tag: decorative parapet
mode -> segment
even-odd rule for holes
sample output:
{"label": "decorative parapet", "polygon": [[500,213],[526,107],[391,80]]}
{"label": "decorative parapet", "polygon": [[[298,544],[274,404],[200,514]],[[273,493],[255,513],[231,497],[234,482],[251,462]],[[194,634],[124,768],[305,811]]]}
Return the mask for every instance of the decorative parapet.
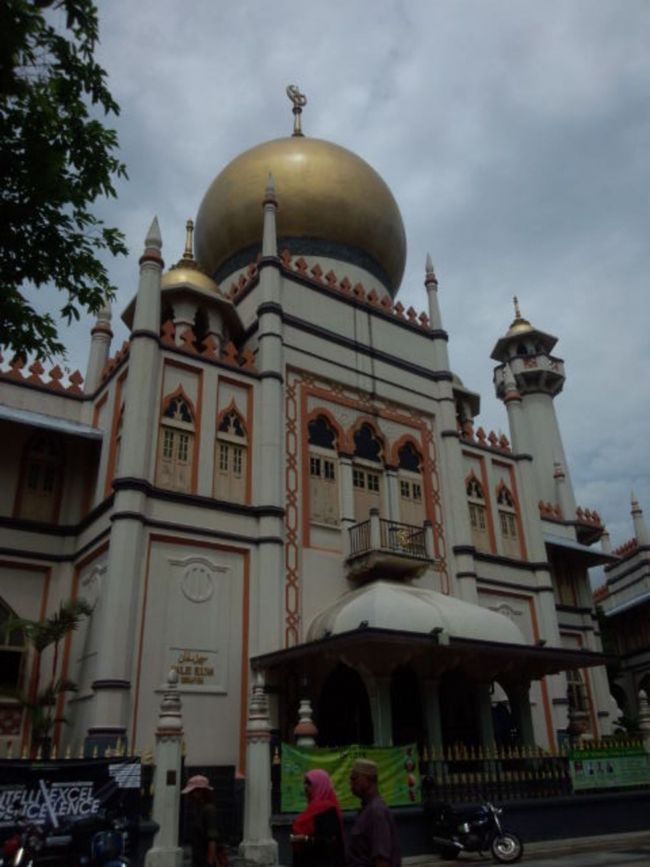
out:
{"label": "decorative parapet", "polygon": [[194,332],[190,326],[185,327],[179,334],[180,345],[176,343],[176,326],[171,319],[163,323],[160,334],[162,345],[192,355],[224,363],[230,366],[241,368],[252,371],[256,371],[255,356],[251,350],[245,350],[240,353],[232,342],[228,342],[222,345],[210,334],[199,345]]}
{"label": "decorative parapet", "polygon": [[594,590],[592,596],[594,603],[598,603],[602,601],[609,596],[610,592],[609,587],[605,584],[604,584]]}
{"label": "decorative parapet", "polygon": [[101,381],[104,382],[129,354],[130,344],[128,340],[125,340],[120,348],[115,355],[109,358],[103,368],[101,374]]}
{"label": "decorative parapet", "polygon": [[579,523],[588,525],[600,528],[604,527],[601,519],[599,515],[595,510],[583,509],[582,507],[578,506],[576,510],[576,518]]}
{"label": "decorative parapet", "polygon": [[611,552],[615,555],[623,557],[629,555],[633,553],[637,550],[638,546],[638,540],[634,537],[625,542]]}
{"label": "decorative parapet", "polygon": [[565,520],[561,508],[558,503],[554,504],[540,500],[538,504],[540,515],[542,518],[559,521]]}
{"label": "decorative parapet", "polygon": [[[293,258],[288,250],[284,249],[280,255],[282,272],[290,276],[298,275],[304,282],[328,290],[335,295],[351,298],[370,309],[375,309],[421,331],[431,331],[429,316],[424,312],[419,313],[411,306],[406,308],[398,301],[395,305],[389,295],[380,295],[374,287],[367,291],[363,284],[359,282],[353,285],[346,275],[341,279],[330,269],[326,274],[318,263],[310,267],[303,257]],[[226,296],[233,301],[239,300],[257,280],[258,274],[257,263],[251,263],[237,281],[232,283]]]}
{"label": "decorative parapet", "polygon": [[[0,369],[0,379],[17,382],[46,389],[58,393],[72,395],[82,395],[83,391],[81,387],[84,379],[78,369],[70,373],[64,372],[57,363],[48,373],[49,380],[44,378],[45,370],[40,361],[36,359],[27,369],[28,376],[25,372],[26,363],[23,359],[15,357],[4,370]],[[62,381],[67,375],[67,384]],[[0,354],[0,365],[4,359]]]}
{"label": "decorative parapet", "polygon": [[467,420],[458,424],[458,430],[462,439],[467,442],[475,443],[483,447],[502,453],[511,453],[511,446],[507,437],[504,433],[496,434],[492,429],[487,435],[485,431],[481,426],[474,434],[473,423]]}

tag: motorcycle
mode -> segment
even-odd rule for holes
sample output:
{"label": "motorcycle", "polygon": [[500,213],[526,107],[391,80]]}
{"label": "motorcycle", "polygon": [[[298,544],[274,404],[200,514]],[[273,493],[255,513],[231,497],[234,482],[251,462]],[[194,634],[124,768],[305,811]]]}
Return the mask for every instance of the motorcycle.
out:
{"label": "motorcycle", "polygon": [[125,854],[127,846],[127,822],[122,818],[111,817],[101,812],[72,822],[64,828],[52,829],[49,825],[27,822],[18,815],[15,820],[16,830],[3,842],[0,858],[0,867],[73,867],[129,867],[131,861]]}
{"label": "motorcycle", "polygon": [[2,843],[2,853],[0,857],[0,867],[32,867],[68,863],[65,854],[72,838],[64,833],[53,834],[43,825],[25,821],[23,817],[16,817],[16,830]]}
{"label": "motorcycle", "polygon": [[128,867],[132,862],[126,855],[128,840],[128,824],[125,818],[120,816],[115,817],[101,811],[75,823],[70,828],[72,839],[72,851],[76,857],[73,863],[79,867]]}
{"label": "motorcycle", "polygon": [[490,852],[495,859],[502,863],[514,863],[523,856],[523,843],[516,833],[503,827],[500,818],[503,810],[486,801],[484,804],[455,811],[448,803],[435,804],[430,810],[430,817],[433,822],[433,846],[444,859],[455,860],[461,852],[482,853]]}

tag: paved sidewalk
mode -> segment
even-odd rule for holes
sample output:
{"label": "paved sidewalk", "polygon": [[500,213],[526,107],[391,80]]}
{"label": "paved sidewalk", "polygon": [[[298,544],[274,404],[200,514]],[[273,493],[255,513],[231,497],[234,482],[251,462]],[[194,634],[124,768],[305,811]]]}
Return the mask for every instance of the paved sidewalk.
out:
{"label": "paved sidewalk", "polygon": [[[545,867],[552,864],[558,864],[563,857],[569,857],[571,867],[588,867],[592,864],[601,864],[605,867],[617,863],[628,863],[637,867],[650,867],[650,817],[648,818],[649,831],[576,838],[567,838],[547,841],[529,842],[524,841],[524,853],[521,864],[533,867]],[[478,855],[462,853],[456,861],[446,861],[435,855],[407,857],[403,859],[404,867],[442,867],[442,865],[482,863],[498,863],[489,858],[482,858]],[[596,856],[595,860],[589,857],[581,858],[582,853],[587,857],[590,853]],[[614,853],[624,853],[619,856],[614,857]]]}
{"label": "paved sidewalk", "polygon": [[[572,867],[610,867],[610,865],[628,864],[632,867],[650,867],[650,816],[648,831],[533,842],[524,842],[524,855],[520,863],[524,867],[558,867],[563,864]],[[455,862],[442,859],[434,854],[407,857],[403,858],[403,867],[443,867],[447,865],[498,864],[489,856],[481,858],[479,855],[462,853]],[[230,867],[243,867],[243,863],[237,856],[236,850],[230,850],[229,857]],[[184,863],[188,867],[191,863],[188,851]]]}

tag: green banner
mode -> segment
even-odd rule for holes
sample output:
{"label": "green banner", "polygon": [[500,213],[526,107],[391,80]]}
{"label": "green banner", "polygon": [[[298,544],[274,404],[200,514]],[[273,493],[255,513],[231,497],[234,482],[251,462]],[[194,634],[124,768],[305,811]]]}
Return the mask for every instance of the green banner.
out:
{"label": "green banner", "polygon": [[589,789],[604,789],[631,786],[650,785],[650,757],[642,747],[613,747],[569,751],[569,767],[574,791]]}
{"label": "green banner", "polygon": [[309,769],[321,768],[330,775],[342,809],[346,810],[359,808],[359,800],[350,792],[349,777],[354,761],[359,758],[367,758],[377,763],[380,794],[389,806],[402,806],[420,803],[420,782],[417,749],[414,744],[397,747],[367,747],[355,745],[336,749],[304,749],[283,743],[281,750],[281,812],[298,813],[305,809],[304,775]]}

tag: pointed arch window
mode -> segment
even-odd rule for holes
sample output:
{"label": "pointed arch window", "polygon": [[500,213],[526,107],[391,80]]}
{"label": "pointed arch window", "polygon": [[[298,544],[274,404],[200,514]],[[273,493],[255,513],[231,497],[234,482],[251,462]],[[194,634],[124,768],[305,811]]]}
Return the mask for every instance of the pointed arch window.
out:
{"label": "pointed arch window", "polygon": [[193,409],[188,399],[180,392],[168,398],[164,403],[159,440],[156,480],[160,487],[175,491],[189,493],[192,485],[192,469],[194,453],[194,443],[195,429]]}
{"label": "pointed arch window", "polygon": [[215,497],[229,502],[242,503],[246,502],[248,463],[248,437],[244,419],[234,407],[225,412],[218,421],[215,449],[215,470],[213,492]]}
{"label": "pointed arch window", "polygon": [[468,478],[466,482],[466,491],[468,502],[472,540],[474,545],[478,550],[489,551],[489,544],[487,524],[487,513],[484,492],[482,486],[474,474],[472,473]]}
{"label": "pointed arch window", "polygon": [[506,556],[516,557],[520,557],[520,547],[518,535],[517,518],[514,499],[508,488],[502,483],[497,490],[497,501],[499,521],[499,526],[503,551]]}
{"label": "pointed arch window", "polygon": [[333,526],[338,526],[340,518],[339,493],[339,472],[336,431],[324,415],[320,415],[310,421],[308,426],[309,480],[309,502],[311,522]]}
{"label": "pointed arch window", "polygon": [[422,526],[425,516],[423,495],[422,458],[412,442],[407,442],[398,450],[398,481],[400,501],[400,521],[416,526]]}
{"label": "pointed arch window", "polygon": [[22,630],[13,628],[11,624],[15,615],[4,602],[0,599],[0,684],[8,688],[19,689],[21,682],[26,649]]}
{"label": "pointed arch window", "polygon": [[27,519],[52,523],[57,517],[62,481],[63,451],[60,439],[47,433],[37,433],[28,441],[24,454],[23,473],[18,512],[19,516]]}
{"label": "pointed arch window", "polygon": [[363,423],[354,434],[353,440],[355,445],[353,467],[353,484],[355,508],[355,516],[358,522],[367,520],[371,509],[377,509],[381,514],[383,510],[383,478],[384,470],[383,457],[384,451],[383,442],[369,423]]}

